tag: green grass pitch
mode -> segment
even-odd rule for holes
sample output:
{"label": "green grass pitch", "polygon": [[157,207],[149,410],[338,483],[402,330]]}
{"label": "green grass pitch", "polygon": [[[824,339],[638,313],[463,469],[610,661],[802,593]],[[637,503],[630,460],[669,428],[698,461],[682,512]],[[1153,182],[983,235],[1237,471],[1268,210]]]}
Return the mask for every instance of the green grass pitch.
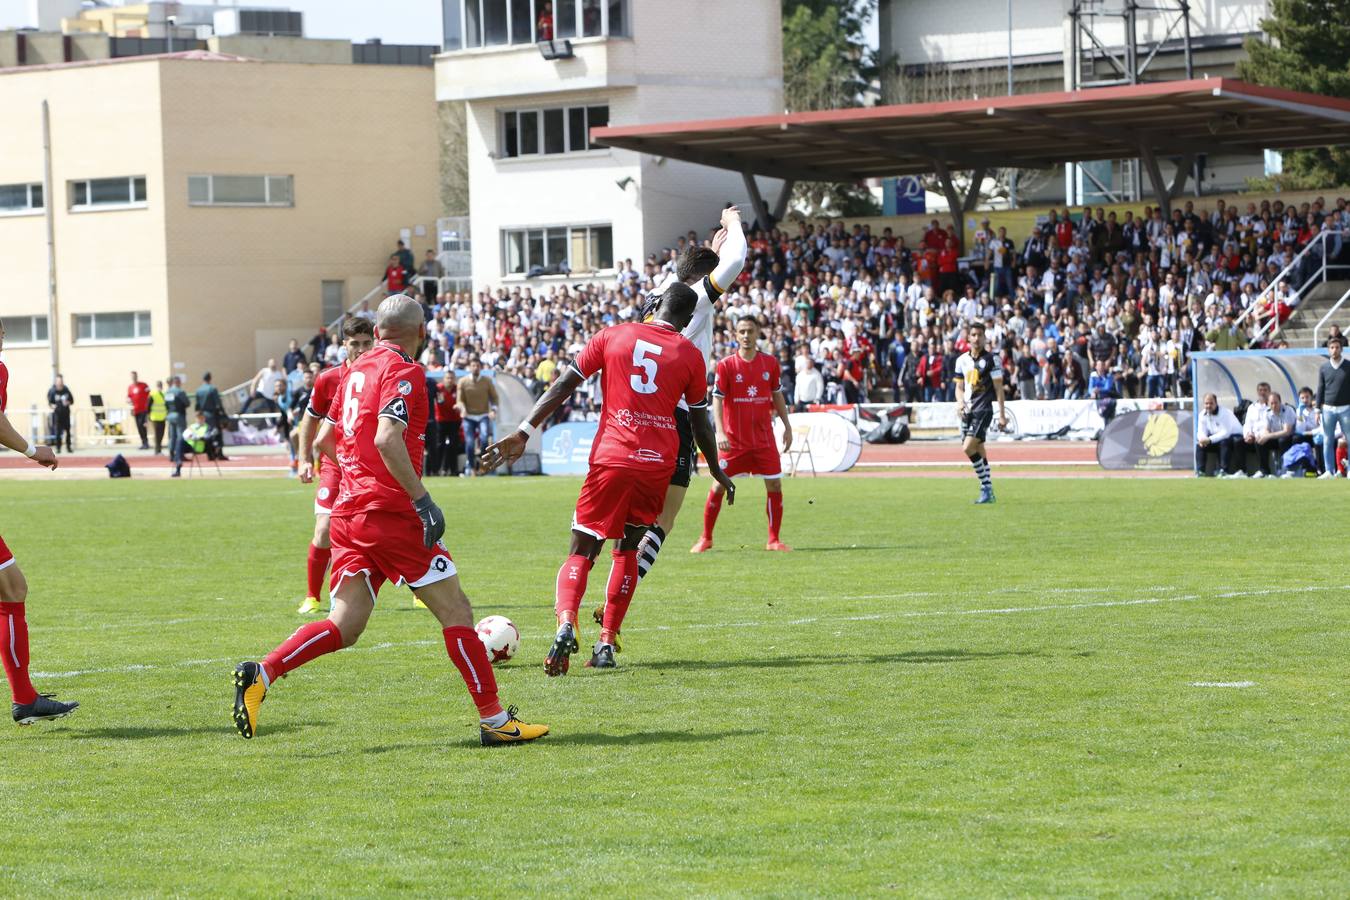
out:
{"label": "green grass pitch", "polygon": [[[794,479],[786,485],[785,556],[763,552],[763,488],[750,482],[722,516],[714,553],[691,558],[708,480],[696,483],[679,527],[633,603],[618,671],[547,680],[539,667],[552,630],[552,591],[579,482],[572,479],[487,479],[434,483],[451,525],[447,537],[478,615],[507,614],[525,635],[520,655],[498,673],[504,699],[554,731],[535,746],[479,748],[473,710],[430,616],[388,586],[361,644],[300,669],[268,695],[255,741],[240,740],[229,721],[233,662],[265,653],[298,625],[312,492],[289,481],[7,482],[0,491],[0,528],[29,577],[33,665],[39,687],[83,703],[72,719],[0,733],[0,895],[533,895],[1344,896],[1350,881],[1348,502],[1340,483],[998,479],[998,505],[974,507],[975,479]],[[609,560],[600,559],[585,609],[602,594]]]}

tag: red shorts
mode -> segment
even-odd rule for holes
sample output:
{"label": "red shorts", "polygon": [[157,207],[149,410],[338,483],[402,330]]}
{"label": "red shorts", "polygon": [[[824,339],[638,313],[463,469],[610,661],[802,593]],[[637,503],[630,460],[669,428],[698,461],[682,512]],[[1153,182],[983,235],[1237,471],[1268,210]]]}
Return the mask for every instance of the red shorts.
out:
{"label": "red shorts", "polygon": [[624,535],[626,525],[650,525],[656,522],[662,510],[672,471],[666,468],[656,472],[592,465],[581,490],[573,521],[573,529],[600,539],[621,539]]}
{"label": "red shorts", "polygon": [[458,571],[443,542],[430,549],[424,548],[422,522],[410,506],[409,511],[381,510],[332,517],[330,534],[332,543],[330,592],[336,594],[343,579],[365,575],[373,597],[386,581],[417,588],[455,576]]}
{"label": "red shorts", "polygon": [[340,486],[341,472],[339,466],[330,459],[325,458],[319,470],[319,486],[316,493],[315,506],[315,515],[326,515],[330,514]]}
{"label": "red shorts", "polygon": [[729,451],[720,457],[723,472],[730,477],[742,475],[770,478],[777,478],[782,476],[781,457],[776,447],[771,445],[766,447],[749,448]]}
{"label": "red shorts", "polygon": [[5,543],[0,537],[0,571],[10,566],[14,563],[14,556]]}

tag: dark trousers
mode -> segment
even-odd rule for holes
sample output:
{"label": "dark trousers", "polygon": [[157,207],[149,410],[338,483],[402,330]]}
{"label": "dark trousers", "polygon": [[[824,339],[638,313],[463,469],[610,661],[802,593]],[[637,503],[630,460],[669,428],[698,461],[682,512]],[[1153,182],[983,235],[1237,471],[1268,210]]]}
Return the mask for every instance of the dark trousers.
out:
{"label": "dark trousers", "polygon": [[1284,453],[1292,443],[1288,438],[1262,444],[1256,443],[1246,444],[1244,441],[1246,468],[1262,472],[1267,475],[1277,474],[1282,466],[1282,458]]}
{"label": "dark trousers", "polygon": [[154,435],[154,451],[158,456],[162,451],[166,428],[166,422],[163,420],[152,420],[153,431]]}
{"label": "dark trousers", "polygon": [[1198,475],[1219,475],[1231,473],[1234,448],[1243,445],[1240,435],[1219,441],[1214,441],[1203,447],[1197,446],[1196,462]]}
{"label": "dark trousers", "polygon": [[149,447],[147,430],[148,412],[134,413],[135,422],[141,443],[142,449],[146,449]]}
{"label": "dark trousers", "polygon": [[67,452],[73,452],[72,439],[71,419],[69,409],[59,408],[52,413],[53,427],[53,439],[54,449],[59,453],[63,440],[63,434]]}
{"label": "dark trousers", "polygon": [[438,422],[440,472],[447,475],[458,476],[462,474],[457,464],[458,455],[464,452],[464,441],[461,424],[458,420],[451,422]]}

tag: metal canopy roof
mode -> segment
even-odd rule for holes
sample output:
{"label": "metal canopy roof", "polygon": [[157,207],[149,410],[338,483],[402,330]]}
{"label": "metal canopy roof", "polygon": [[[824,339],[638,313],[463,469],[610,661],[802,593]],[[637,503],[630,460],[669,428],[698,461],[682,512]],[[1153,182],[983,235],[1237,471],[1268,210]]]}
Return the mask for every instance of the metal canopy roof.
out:
{"label": "metal canopy roof", "polygon": [[596,129],[592,137],[602,144],[741,172],[790,180],[855,181],[877,177],[999,167],[1046,168],[1062,163],[1140,156],[1154,173],[1157,158],[1221,152],[1260,154],[1264,148],[1282,149],[1350,143],[1350,101],[1248,84],[1230,79],[1199,79],[1007,97]]}

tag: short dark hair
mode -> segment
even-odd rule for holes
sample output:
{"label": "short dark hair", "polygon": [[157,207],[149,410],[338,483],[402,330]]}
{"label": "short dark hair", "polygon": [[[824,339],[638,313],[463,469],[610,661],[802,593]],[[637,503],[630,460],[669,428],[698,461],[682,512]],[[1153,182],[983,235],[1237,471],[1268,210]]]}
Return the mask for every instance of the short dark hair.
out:
{"label": "short dark hair", "polygon": [[698,296],[692,288],[682,283],[676,283],[667,288],[660,297],[658,309],[664,309],[673,317],[687,320],[693,316],[698,300]]}
{"label": "short dark hair", "polygon": [[717,267],[718,255],[709,248],[698,246],[690,246],[682,253],[677,262],[676,269],[676,274],[679,281],[685,284],[708,275]]}
{"label": "short dark hair", "polygon": [[736,320],[736,327],[742,322],[747,321],[754,325],[757,330],[762,332],[764,329],[764,325],[756,315],[744,315]]}
{"label": "short dark hair", "polygon": [[374,336],[373,322],[362,316],[348,316],[342,327],[343,339],[347,340],[364,335]]}
{"label": "short dark hair", "polygon": [[969,330],[973,332],[977,330],[983,332],[987,329],[984,323],[980,321],[975,321],[969,326]]}
{"label": "short dark hair", "polygon": [[1339,344],[1343,350],[1346,344],[1345,339],[1341,334],[1332,334],[1328,340],[1328,347],[1332,342]]}

